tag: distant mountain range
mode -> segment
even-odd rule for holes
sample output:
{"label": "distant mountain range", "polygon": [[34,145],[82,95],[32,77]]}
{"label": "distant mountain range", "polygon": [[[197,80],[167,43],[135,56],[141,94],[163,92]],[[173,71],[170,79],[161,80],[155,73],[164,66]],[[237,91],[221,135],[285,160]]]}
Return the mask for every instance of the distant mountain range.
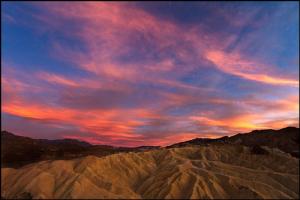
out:
{"label": "distant mountain range", "polygon": [[25,165],[31,163],[43,160],[56,160],[61,159],[63,160],[92,155],[100,157],[116,153],[123,152],[132,152],[143,151],[160,148],[159,146],[143,146],[131,148],[129,147],[115,147],[107,145],[93,145],[86,142],[73,139],[50,140],[44,139],[33,139],[28,137],[20,136],[15,135],[6,131],[1,131],[1,159],[2,167],[20,167]]}
{"label": "distant mountain range", "polygon": [[[35,162],[43,160],[57,160],[61,159],[63,160],[92,155],[99,157],[122,152],[137,152],[162,148],[158,146],[143,146],[131,148],[127,147],[116,147],[105,145],[94,145],[81,141],[73,139],[52,140],[42,139],[33,139],[28,137],[18,136],[3,130],[1,133],[1,159],[2,167],[20,167]],[[167,148],[182,147],[198,145],[220,145],[224,144],[239,145],[254,147],[256,151],[260,151],[259,146],[266,146],[279,149],[294,156],[299,158],[299,128],[292,127],[288,127],[278,130],[274,130],[270,129],[266,130],[256,130],[249,133],[239,134],[229,137],[227,136],[215,139],[203,138],[198,138],[191,140],[174,144],[166,147]]]}
{"label": "distant mountain range", "polygon": [[182,147],[192,145],[201,145],[220,144],[224,144],[241,145],[253,147],[256,146],[267,146],[273,148],[277,148],[285,152],[290,154],[295,157],[299,157],[299,128],[293,127],[288,127],[278,130],[269,129],[261,130],[255,130],[249,133],[239,134],[230,137],[226,136],[220,138],[214,139],[202,138],[198,138],[191,140],[174,144],[167,147],[166,148]]}

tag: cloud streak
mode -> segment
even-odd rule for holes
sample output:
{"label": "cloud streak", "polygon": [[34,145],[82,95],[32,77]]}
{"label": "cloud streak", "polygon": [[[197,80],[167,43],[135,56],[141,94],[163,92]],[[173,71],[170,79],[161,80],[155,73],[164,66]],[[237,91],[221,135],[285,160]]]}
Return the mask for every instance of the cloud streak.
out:
{"label": "cloud streak", "polygon": [[269,76],[267,71],[263,71],[266,70],[271,69],[266,67],[263,64],[249,61],[241,59],[239,55],[235,55],[227,54],[223,52],[214,51],[210,51],[206,54],[206,58],[215,64],[217,68],[221,70],[226,73],[232,74],[238,76],[242,78],[260,82],[268,84],[281,85],[285,85],[295,87],[299,87],[299,80],[293,79],[286,79],[270,75]]}

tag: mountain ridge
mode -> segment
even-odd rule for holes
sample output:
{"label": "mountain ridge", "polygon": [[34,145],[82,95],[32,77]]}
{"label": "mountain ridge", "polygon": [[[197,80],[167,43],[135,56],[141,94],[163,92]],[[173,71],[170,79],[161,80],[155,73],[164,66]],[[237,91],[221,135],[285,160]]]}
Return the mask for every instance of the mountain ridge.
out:
{"label": "mountain ridge", "polygon": [[254,130],[248,133],[238,134],[231,136],[225,136],[213,139],[207,138],[197,138],[187,141],[176,143],[172,145],[164,147],[156,146],[121,147],[117,147],[106,145],[93,145],[83,141],[74,139],[51,140],[43,139],[33,139],[29,137],[19,136],[6,131],[1,131],[1,161],[3,167],[21,167],[28,164],[44,160],[71,159],[92,155],[100,157],[122,152],[136,152],[164,148],[173,148],[184,147],[194,145],[221,145],[225,144],[238,145],[244,145],[254,148],[253,151],[264,152],[260,148],[260,146],[267,146],[273,148],[277,148],[295,157],[299,158],[299,128],[293,127],[287,127],[277,130],[270,129],[260,130]]}
{"label": "mountain ridge", "polygon": [[216,145],[225,144],[230,144],[234,145],[238,144],[252,147],[257,146],[267,146],[273,148],[277,148],[285,152],[290,154],[295,157],[299,157],[299,128],[295,127],[286,127],[281,129],[276,130],[270,129],[258,130],[254,130],[248,133],[241,133],[231,136],[225,136],[218,138],[213,139],[205,138],[196,138],[191,140],[178,143],[165,147],[167,148],[182,147],[192,145],[203,145],[218,144]]}

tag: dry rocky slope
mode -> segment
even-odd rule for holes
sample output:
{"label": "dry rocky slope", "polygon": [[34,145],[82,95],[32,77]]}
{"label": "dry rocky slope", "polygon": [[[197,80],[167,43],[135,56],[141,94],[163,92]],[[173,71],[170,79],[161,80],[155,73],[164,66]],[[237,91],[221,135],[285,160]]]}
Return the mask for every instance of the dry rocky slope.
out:
{"label": "dry rocky slope", "polygon": [[2,176],[1,181],[2,197],[7,198],[97,198],[101,199],[106,198],[114,199],[119,198],[125,199],[150,198],[197,198],[242,198],[246,199],[257,198],[285,198],[299,198],[299,159],[277,149],[270,149],[266,147],[261,147],[266,151],[262,151],[258,154],[249,147],[238,145],[221,144],[206,146],[191,146],[179,148],[165,148],[143,152],[119,153],[103,157],[90,156],[69,160],[44,161],[30,164],[18,169],[6,168],[1,169]]}

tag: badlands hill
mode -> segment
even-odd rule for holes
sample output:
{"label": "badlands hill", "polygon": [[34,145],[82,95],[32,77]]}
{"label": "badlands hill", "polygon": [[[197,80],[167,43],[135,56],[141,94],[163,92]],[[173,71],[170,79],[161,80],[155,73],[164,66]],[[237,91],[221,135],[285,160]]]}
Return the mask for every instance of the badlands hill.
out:
{"label": "badlands hill", "polygon": [[283,152],[276,148],[272,150],[267,147],[261,147],[258,152],[255,148],[241,145],[221,144],[206,146],[191,146],[179,148],[165,148],[143,152],[133,152],[119,153],[102,157],[90,156],[69,160],[44,161],[30,164],[18,169],[6,168],[1,168],[1,196],[5,198],[102,198],[108,198],[113,199],[118,198],[126,199],[135,198],[178,198],[242,198],[246,199],[257,198],[291,198],[295,199],[299,198],[299,160],[287,153]]}

